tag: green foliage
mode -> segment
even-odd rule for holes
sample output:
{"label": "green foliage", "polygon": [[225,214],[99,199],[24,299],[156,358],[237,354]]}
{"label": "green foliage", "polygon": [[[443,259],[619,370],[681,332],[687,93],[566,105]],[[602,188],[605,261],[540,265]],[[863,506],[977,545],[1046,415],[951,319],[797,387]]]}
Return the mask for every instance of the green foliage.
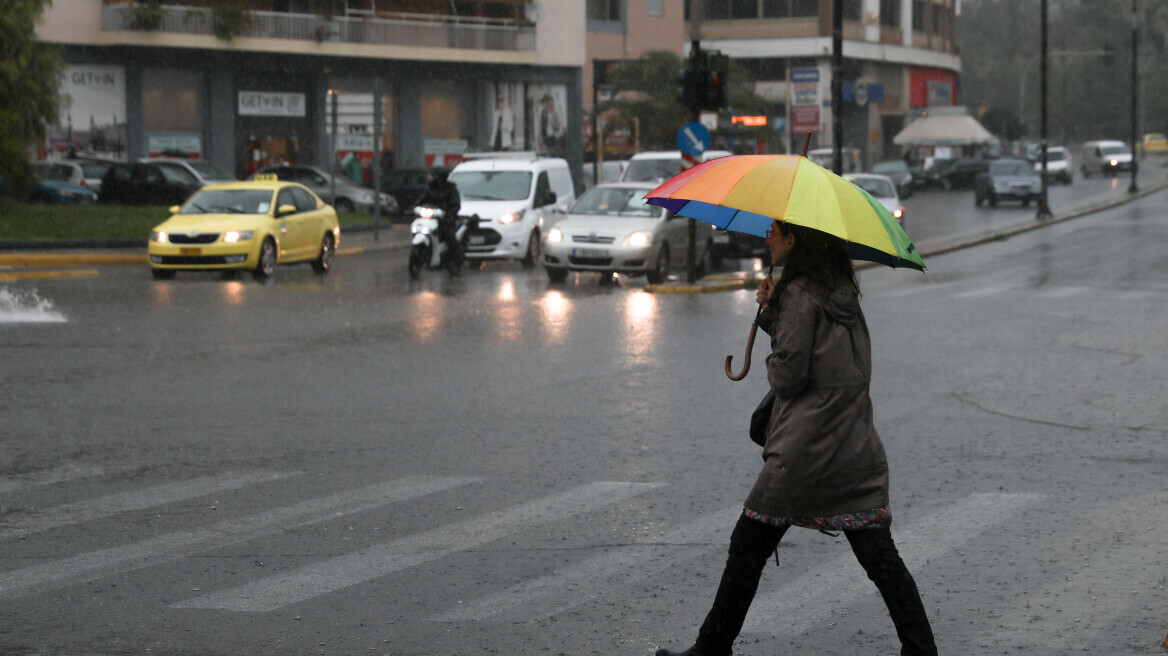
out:
{"label": "green foliage", "polygon": [[240,0],[209,0],[212,11],[212,31],[217,38],[224,41],[230,41],[235,37],[245,34],[251,23],[251,16],[245,3]]}
{"label": "green foliage", "polygon": [[164,15],[164,11],[161,4],[161,0],[141,0],[135,4],[132,11],[131,28],[135,30],[151,31],[156,30],[161,26]]}
{"label": "green foliage", "polygon": [[4,10],[0,12],[0,178],[4,178],[12,195],[20,195],[32,181],[32,173],[24,149],[45,136],[45,125],[57,123],[59,115],[58,92],[65,65],[58,48],[36,40],[35,27],[49,0],[6,0]]}
{"label": "green foliage", "polygon": [[985,128],[998,137],[1011,141],[1016,141],[1023,136],[1022,126],[1018,120],[1015,112],[998,107],[990,107],[982,116],[980,121]]}

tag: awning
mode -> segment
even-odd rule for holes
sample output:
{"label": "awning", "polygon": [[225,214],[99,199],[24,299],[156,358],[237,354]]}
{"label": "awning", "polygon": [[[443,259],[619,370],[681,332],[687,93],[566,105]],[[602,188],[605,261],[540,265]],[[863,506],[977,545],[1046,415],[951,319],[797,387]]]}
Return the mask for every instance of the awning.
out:
{"label": "awning", "polygon": [[910,124],[894,137],[893,142],[898,145],[971,145],[997,141],[996,137],[971,116],[962,115],[960,116],[932,116],[918,119]]}

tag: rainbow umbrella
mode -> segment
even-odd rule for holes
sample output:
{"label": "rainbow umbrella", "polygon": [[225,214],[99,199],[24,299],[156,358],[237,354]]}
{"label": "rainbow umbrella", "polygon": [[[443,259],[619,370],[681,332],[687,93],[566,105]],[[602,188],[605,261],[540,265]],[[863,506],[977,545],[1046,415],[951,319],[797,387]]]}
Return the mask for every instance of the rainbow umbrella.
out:
{"label": "rainbow umbrella", "polygon": [[704,221],[720,228],[764,237],[774,219],[822,231],[846,240],[851,258],[924,271],[925,265],[911,240],[888,210],[867,192],[802,156],[788,155],[741,155],[710,160],[681,173],[646,194],[647,201],[679,215]]}

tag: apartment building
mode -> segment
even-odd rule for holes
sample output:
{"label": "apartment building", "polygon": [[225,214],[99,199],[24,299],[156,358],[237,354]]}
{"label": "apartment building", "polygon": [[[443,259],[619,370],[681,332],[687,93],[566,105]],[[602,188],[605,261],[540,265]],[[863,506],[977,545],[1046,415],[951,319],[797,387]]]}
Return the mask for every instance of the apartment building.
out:
{"label": "apartment building", "polygon": [[536,151],[566,157],[580,176],[582,147],[581,120],[582,92],[586,26],[585,3],[575,0],[220,0],[209,4],[195,0],[55,0],[38,27],[40,39],[61,45],[68,66],[62,90],[65,96],[60,124],[52,129],[50,153],[71,150],[130,158],[161,154],[206,159],[242,176],[265,164],[282,161],[340,167],[368,183],[375,155],[383,167],[408,168],[457,163],[470,151]]}

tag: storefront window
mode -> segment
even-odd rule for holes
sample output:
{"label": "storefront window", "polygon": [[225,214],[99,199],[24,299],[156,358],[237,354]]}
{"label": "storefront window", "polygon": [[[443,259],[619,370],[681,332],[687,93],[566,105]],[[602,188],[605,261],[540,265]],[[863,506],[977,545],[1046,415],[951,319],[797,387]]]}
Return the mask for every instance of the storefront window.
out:
{"label": "storefront window", "polygon": [[470,126],[472,99],[466,85],[459,85],[452,81],[429,82],[421,94],[421,128],[426,166],[439,165],[451,166],[463,159],[462,154],[466,152],[471,130]]}
{"label": "storefront window", "polygon": [[[392,93],[382,93],[381,100],[381,140],[380,147],[375,150],[375,83],[373,79],[353,78],[342,78],[331,81],[331,91],[336,96],[337,114],[337,131],[333,135],[332,97],[326,98],[326,129],[331,136],[335,170],[356,184],[372,186],[373,177],[372,164],[375,157],[379,157],[379,167],[383,172],[394,167],[395,129]],[[390,88],[388,82],[383,82],[382,90]]]}
{"label": "storefront window", "polygon": [[146,134],[147,153],[151,156],[180,157],[190,159],[201,159],[205,157],[203,138],[205,126],[203,122],[206,115],[206,77],[202,72],[170,69],[144,69],[142,76],[143,127]]}

